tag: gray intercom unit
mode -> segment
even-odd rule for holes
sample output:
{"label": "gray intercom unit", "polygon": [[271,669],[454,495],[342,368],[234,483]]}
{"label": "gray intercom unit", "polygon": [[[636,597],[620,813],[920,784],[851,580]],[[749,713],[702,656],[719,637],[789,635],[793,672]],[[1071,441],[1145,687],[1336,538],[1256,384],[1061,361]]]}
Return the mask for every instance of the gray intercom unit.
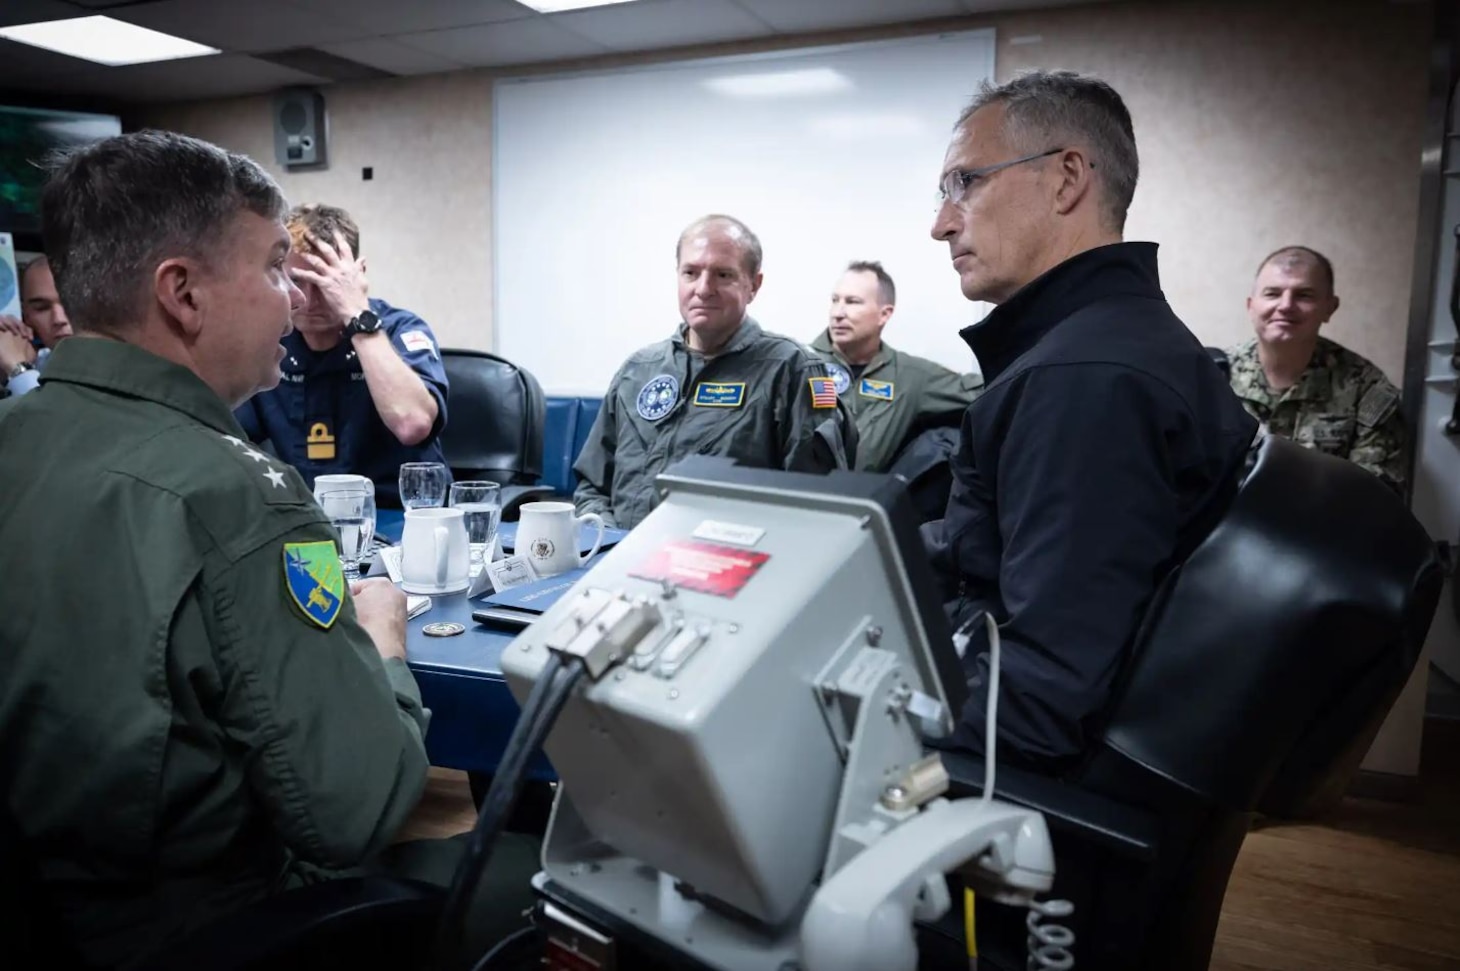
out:
{"label": "gray intercom unit", "polygon": [[277,92],[273,102],[273,123],[276,158],[279,164],[289,168],[324,165],[327,161],[327,128],[325,102],[321,91],[309,88],[292,88]]}

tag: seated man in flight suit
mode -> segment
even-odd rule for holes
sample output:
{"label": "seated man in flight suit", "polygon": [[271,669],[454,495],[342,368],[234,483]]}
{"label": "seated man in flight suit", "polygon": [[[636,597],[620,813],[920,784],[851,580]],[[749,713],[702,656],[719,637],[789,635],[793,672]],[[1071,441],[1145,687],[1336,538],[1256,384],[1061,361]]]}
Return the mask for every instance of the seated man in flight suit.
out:
{"label": "seated man in flight suit", "polygon": [[445,462],[438,437],[447,419],[448,384],[435,336],[421,317],[367,294],[366,263],[360,256],[359,229],[348,213],[336,206],[296,206],[286,220],[293,245],[288,269],[307,300],[295,317],[295,331],[284,340],[283,378],[277,388],[257,395],[237,410],[237,417],[253,442],[269,441],[282,459],[297,468],[311,487],[317,475],[336,473],[362,474],[374,480],[379,505],[399,508],[398,466],[408,462]]}
{"label": "seated man in flight suit", "polygon": [[673,336],[634,353],[616,373],[575,467],[579,479],[574,501],[579,513],[596,512],[610,525],[628,529],[640,523],[657,504],[653,478],[680,459],[693,454],[725,455],[751,467],[821,472],[850,467],[855,452],[855,423],[838,400],[833,380],[813,353],[793,339],[765,332],[745,311],[762,284],[762,249],[758,238],[739,219],[713,214],[695,221],[681,233],[677,248],[681,324]]}
{"label": "seated man in flight suit", "polygon": [[856,419],[859,437],[856,469],[884,473],[909,440],[931,427],[956,426],[983,383],[977,374],[959,374],[935,362],[892,348],[881,336],[894,311],[896,298],[895,283],[879,262],[859,260],[848,265],[832,295],[828,327],[810,344],[824,359],[841,396]]}
{"label": "seated man in flight suit", "polygon": [[[304,303],[286,268],[290,245],[280,188],[254,161],[182,135],[148,131],[117,136],[77,149],[53,173],[43,193],[42,221],[55,278],[77,334],[55,347],[38,392],[0,402],[0,542],[28,571],[0,588],[0,796],[38,873],[39,894],[89,966],[138,965],[216,917],[345,868],[382,865],[387,847],[401,873],[447,883],[461,847],[447,840],[390,846],[426,785],[425,710],[406,660],[404,596],[386,580],[345,583],[330,525],[296,470],[250,447],[230,409],[277,383],[293,311]],[[508,833],[498,845],[473,931],[507,931],[531,904],[532,842]]]}

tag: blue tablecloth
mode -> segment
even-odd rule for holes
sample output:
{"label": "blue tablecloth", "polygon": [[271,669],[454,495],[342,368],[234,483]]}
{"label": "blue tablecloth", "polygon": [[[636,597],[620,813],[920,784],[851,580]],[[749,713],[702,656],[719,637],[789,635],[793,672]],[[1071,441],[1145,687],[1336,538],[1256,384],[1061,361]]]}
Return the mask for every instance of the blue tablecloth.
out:
{"label": "blue tablecloth", "polygon": [[[423,702],[432,714],[425,744],[432,765],[471,771],[493,772],[521,711],[501,675],[500,656],[513,640],[514,634],[476,624],[470,613],[478,605],[463,593],[433,598],[432,608],[407,623],[407,660],[420,688]],[[421,632],[426,624],[452,621],[465,625],[465,633],[449,637],[430,637]],[[551,767],[544,756],[539,755],[529,767],[529,778],[554,779]]]}
{"label": "blue tablecloth", "polygon": [[[425,742],[432,765],[471,771],[493,772],[521,711],[501,675],[500,657],[515,635],[475,623],[470,614],[491,591],[472,602],[464,593],[433,598],[432,608],[407,623],[407,659],[432,717]],[[392,543],[399,543],[405,515],[401,510],[378,510],[376,525],[377,535]],[[428,623],[455,622],[465,625],[465,633],[449,637],[429,637],[421,631]],[[555,779],[546,757],[539,755],[529,767],[530,778]],[[512,549],[518,523],[502,523],[499,530],[505,548]],[[580,533],[581,553],[591,549],[597,527],[585,526]],[[604,535],[604,549],[623,539],[627,531],[608,528]]]}

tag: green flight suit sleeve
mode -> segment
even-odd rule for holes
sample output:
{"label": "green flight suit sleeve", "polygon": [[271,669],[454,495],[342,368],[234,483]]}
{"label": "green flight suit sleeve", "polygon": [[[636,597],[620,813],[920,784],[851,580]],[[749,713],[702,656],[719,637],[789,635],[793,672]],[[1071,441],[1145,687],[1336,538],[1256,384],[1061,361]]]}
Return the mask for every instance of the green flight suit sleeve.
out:
{"label": "green flight suit sleeve", "polygon": [[1405,492],[1407,473],[1407,433],[1400,405],[1400,393],[1387,378],[1380,375],[1360,398],[1357,414],[1358,431],[1348,459],[1381,478],[1401,495]]}
{"label": "green flight suit sleeve", "polygon": [[612,493],[617,442],[617,389],[622,373],[621,369],[613,378],[588,436],[573,467],[578,480],[573,499],[577,515],[595,513],[602,517],[606,526],[613,527],[617,525],[613,514]]}
{"label": "green flight suit sleeve", "polygon": [[833,407],[813,408],[811,378],[826,376],[828,372],[821,361],[808,355],[802,359],[788,362],[782,370],[776,396],[778,413],[777,426],[781,434],[780,446],[784,469],[791,471],[825,473],[837,468],[853,468],[857,438],[856,423],[849,410],[839,399]]}
{"label": "green flight suit sleeve", "polygon": [[983,382],[981,376],[974,374],[959,374],[949,369],[935,365],[928,370],[919,400],[919,412],[914,421],[915,426],[920,427],[931,424],[940,416],[964,411],[981,392]]}
{"label": "green flight suit sleeve", "polygon": [[425,784],[428,764],[423,741],[426,717],[415,681],[402,660],[382,661],[369,635],[359,626],[349,593],[327,630],[308,617],[292,599],[284,570],[285,542],[332,541],[323,523],[300,527],[227,564],[205,568],[203,584],[221,690],[215,719],[230,743],[246,753],[249,788],[287,846],[303,860],[325,867],[353,866],[391,842],[419,800]]}

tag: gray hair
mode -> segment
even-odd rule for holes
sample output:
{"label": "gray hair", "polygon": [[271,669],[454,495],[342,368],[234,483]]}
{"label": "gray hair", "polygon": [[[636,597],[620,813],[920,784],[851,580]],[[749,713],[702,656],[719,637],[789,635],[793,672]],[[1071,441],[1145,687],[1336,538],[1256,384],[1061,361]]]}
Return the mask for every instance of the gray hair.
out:
{"label": "gray hair", "polygon": [[1080,144],[1089,152],[1091,167],[1104,190],[1104,211],[1115,231],[1122,231],[1139,176],[1139,161],[1130,114],[1119,94],[1105,81],[1067,71],[1030,71],[998,86],[985,82],[969,106],[960,115],[954,130],[960,129],[976,111],[998,103],[1005,107],[1004,133],[1017,151],[1031,153]]}
{"label": "gray hair", "polygon": [[885,305],[895,305],[896,299],[896,291],[895,284],[892,278],[879,261],[869,261],[857,260],[848,264],[845,272],[865,272],[873,274],[877,280],[879,301]]}
{"label": "gray hair", "polygon": [[763,256],[761,244],[757,236],[746,224],[731,216],[720,214],[710,214],[697,219],[682,231],[676,243],[676,263],[678,263],[683,243],[694,234],[713,227],[731,229],[731,235],[738,236],[738,243],[741,250],[743,266],[749,276],[753,277],[760,272]]}
{"label": "gray hair", "polygon": [[107,138],[51,158],[51,173],[42,194],[42,233],[61,300],[78,331],[118,332],[137,322],[143,295],[159,262],[185,255],[209,262],[230,239],[230,223],[243,210],[270,219],[280,219],[287,205],[275,181],[251,159],[194,138],[168,132],[144,131]]}

